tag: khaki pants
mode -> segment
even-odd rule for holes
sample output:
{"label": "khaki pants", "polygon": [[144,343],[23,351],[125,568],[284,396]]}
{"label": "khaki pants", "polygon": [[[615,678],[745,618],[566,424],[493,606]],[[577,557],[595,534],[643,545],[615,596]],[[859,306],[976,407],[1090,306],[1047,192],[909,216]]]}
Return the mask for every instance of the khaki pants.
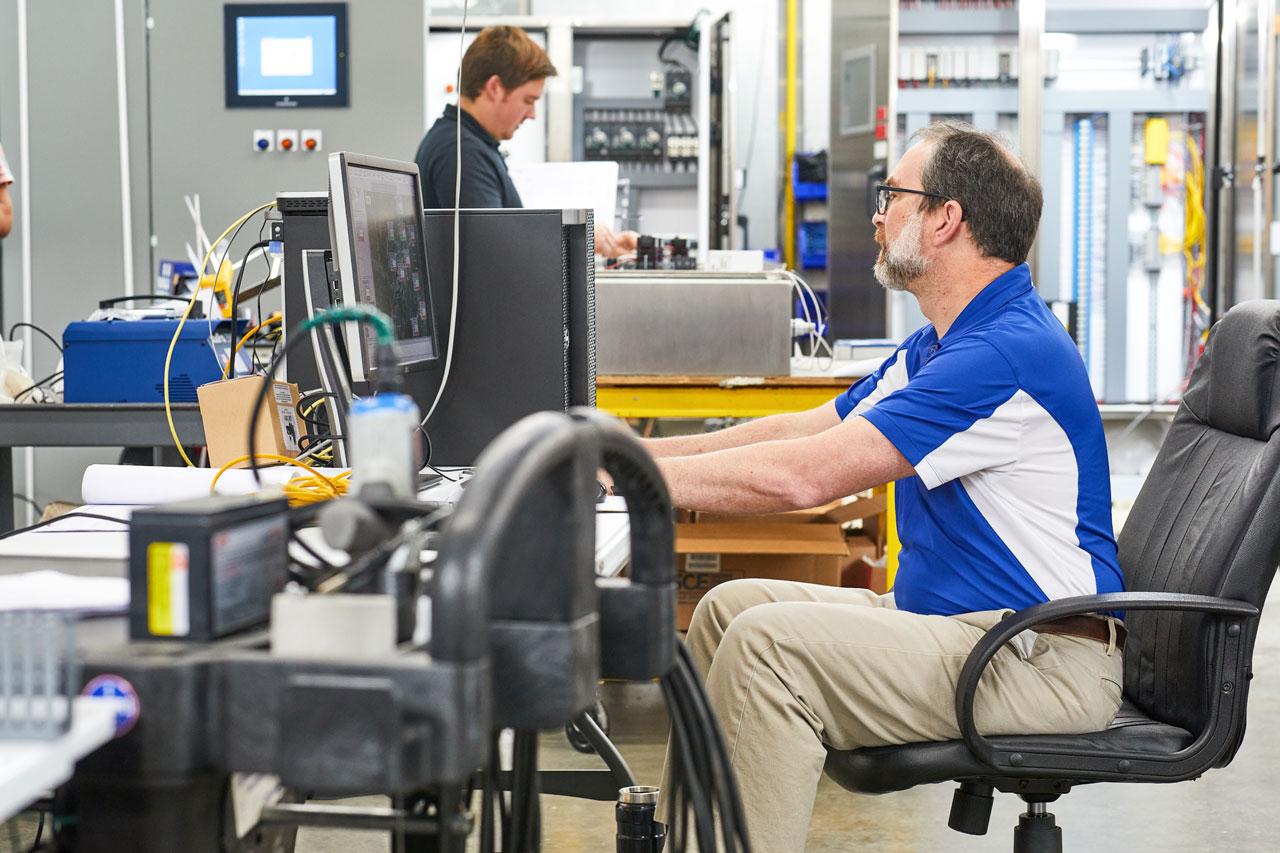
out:
{"label": "khaki pants", "polygon": [[[724,733],[737,776],[754,850],[763,853],[802,851],[827,747],[842,749],[960,738],[954,711],[955,687],[966,656],[984,632],[1009,611],[989,611],[949,617],[921,615],[895,609],[892,598],[861,590],[768,580],[738,580],[716,586],[699,602],[685,641],[701,673]],[[1024,634],[998,652],[981,679],[976,698],[976,721],[983,734],[1080,733],[1104,729],[1114,717],[1121,699],[1122,654],[1114,645],[1072,636]]]}

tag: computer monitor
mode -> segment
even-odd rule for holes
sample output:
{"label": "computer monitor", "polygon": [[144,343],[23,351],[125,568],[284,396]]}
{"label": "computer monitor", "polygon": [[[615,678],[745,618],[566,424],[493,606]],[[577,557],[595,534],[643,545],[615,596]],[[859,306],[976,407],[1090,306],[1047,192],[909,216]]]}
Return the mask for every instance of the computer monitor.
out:
{"label": "computer monitor", "polygon": [[347,33],[347,3],[239,3],[224,5],[224,56],[225,102],[227,107],[348,107]]}
{"label": "computer monitor", "polygon": [[[339,278],[342,304],[369,304],[388,316],[394,324],[397,368],[403,372],[426,367],[440,358],[429,276],[419,171],[416,164],[340,152],[329,157],[330,198],[329,218],[334,259]],[[348,324],[342,328],[352,383],[359,385],[378,379],[375,356],[376,332],[369,324]]]}

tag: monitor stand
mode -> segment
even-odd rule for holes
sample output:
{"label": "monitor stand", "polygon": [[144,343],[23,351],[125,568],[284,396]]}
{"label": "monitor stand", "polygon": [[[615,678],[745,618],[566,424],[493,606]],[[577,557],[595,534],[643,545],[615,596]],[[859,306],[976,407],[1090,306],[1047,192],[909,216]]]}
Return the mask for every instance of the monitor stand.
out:
{"label": "monitor stand", "polygon": [[[346,411],[354,396],[346,366],[345,358],[332,325],[324,324],[311,330],[311,339],[322,390],[331,396],[326,398],[331,429],[336,434],[344,437],[347,433]],[[336,276],[333,272],[331,252],[324,250],[307,250],[302,253],[303,278],[309,319],[314,317],[318,311],[331,307],[335,303]],[[337,467],[347,467],[344,439],[332,441],[334,451],[333,464]]]}

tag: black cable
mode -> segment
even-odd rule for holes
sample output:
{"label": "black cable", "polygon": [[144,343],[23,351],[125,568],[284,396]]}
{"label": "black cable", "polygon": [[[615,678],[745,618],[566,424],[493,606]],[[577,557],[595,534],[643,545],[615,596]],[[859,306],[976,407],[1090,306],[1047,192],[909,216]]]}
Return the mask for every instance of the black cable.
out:
{"label": "black cable", "polygon": [[313,435],[309,433],[308,434],[299,436],[298,440],[300,445],[304,442],[309,446],[299,448],[304,451],[309,449],[310,444],[315,443],[328,442],[336,440],[346,440],[348,436],[337,434],[326,433],[322,435]]}
{"label": "black cable", "polygon": [[689,67],[684,63],[673,58],[669,58],[664,55],[667,48],[672,44],[678,42],[683,44],[686,43],[686,36],[682,34],[676,34],[667,37],[661,44],[658,51],[658,56],[659,60],[666,64],[677,66],[686,71],[690,71]]}
{"label": "black cable", "polygon": [[660,681],[671,716],[673,749],[669,822],[673,828],[677,853],[683,853],[687,834],[688,809],[692,807],[695,824],[695,832],[700,848],[715,850],[713,818],[710,814],[709,801],[705,794],[691,744],[692,732],[688,729],[684,698],[675,679],[665,676]]}
{"label": "black cable", "polygon": [[41,844],[45,822],[45,812],[41,810],[35,837],[31,847],[29,853],[36,853],[39,849]]}
{"label": "black cable", "polygon": [[26,495],[18,494],[14,494],[12,497],[16,500],[24,501],[35,509],[37,513],[43,513],[43,508],[34,500]]}
{"label": "black cable", "polygon": [[264,376],[264,380],[256,396],[248,426],[248,442],[249,464],[257,486],[262,487],[256,457],[256,425],[270,388],[273,384],[275,372],[280,362],[286,358],[294,348],[309,340],[309,335],[300,332],[290,337],[278,355],[274,354]]}
{"label": "black cable", "polygon": [[[235,379],[234,346],[239,339],[237,313],[238,302],[244,273],[247,268],[249,257],[254,251],[260,248],[269,248],[270,241],[259,240],[246,251],[244,258],[238,271],[231,295],[230,304],[230,312],[232,328],[233,351],[227,373],[227,379]],[[258,319],[261,324],[263,319],[260,314]],[[265,223],[265,210],[264,212],[264,225]]]}
{"label": "black cable", "polygon": [[51,374],[36,382],[19,392],[13,399],[13,403],[18,403],[22,397],[43,386],[47,383],[54,382],[64,375],[64,371],[58,370]]}
{"label": "black cable", "polygon": [[[295,406],[295,412],[299,418],[309,426],[323,427],[327,433],[330,429],[330,425],[327,419],[313,418],[303,412],[303,408],[316,400],[337,397],[333,392],[313,392],[300,396]],[[326,407],[318,407],[320,411],[328,412]]]}
{"label": "black cable", "polygon": [[25,327],[30,328],[38,332],[51,342],[58,350],[61,354],[63,351],[63,347],[48,331],[32,323],[24,322],[19,322],[12,325],[9,330],[8,337],[9,340],[14,340],[14,333],[17,329]]}
{"label": "black cable", "polygon": [[[689,809],[693,810],[694,832],[700,849],[716,849],[731,853],[750,853],[745,817],[730,758],[715,715],[687,649],[680,645],[677,650],[677,664],[659,680],[671,715],[673,748],[671,788],[665,794],[669,797],[668,836],[676,853],[682,853],[687,843]],[[720,844],[716,840],[716,820],[719,816]]]}
{"label": "black cable", "polygon": [[706,757],[712,771],[725,849],[731,853],[737,850],[737,841],[741,840],[744,851],[750,851],[745,835],[745,821],[735,777],[725,742],[716,717],[705,691],[697,677],[695,665],[686,647],[681,644],[677,651],[679,659],[676,676],[683,681],[700,728],[713,754]]}
{"label": "black cable", "polygon": [[324,577],[336,574],[339,570],[320,554],[298,534],[300,529],[305,526],[314,522],[320,509],[320,504],[307,504],[302,506],[289,508],[288,514],[290,537],[299,547],[315,561],[317,565],[309,568],[314,569],[315,574],[311,577],[303,578],[304,583],[310,588],[314,588],[314,584]]}
{"label": "black cable", "polygon": [[[263,256],[267,269],[264,279],[264,287],[259,288],[256,297],[256,315],[260,321],[263,316],[262,299],[265,288],[265,281],[269,280],[271,272],[271,262],[269,254],[264,252]],[[264,239],[263,235],[270,223],[270,221],[264,213],[263,222],[257,238],[260,242]],[[276,330],[278,336],[283,334],[283,304],[282,306],[282,320]],[[254,351],[256,369],[261,370],[261,364],[257,357],[256,347]],[[271,354],[274,355],[274,346]]]}
{"label": "black cable", "polygon": [[34,531],[64,519],[80,517],[113,522],[128,526],[130,522],[129,519],[123,519],[101,514],[73,511],[57,517],[36,523],[27,527],[17,529],[0,534],[0,541],[19,534]]}

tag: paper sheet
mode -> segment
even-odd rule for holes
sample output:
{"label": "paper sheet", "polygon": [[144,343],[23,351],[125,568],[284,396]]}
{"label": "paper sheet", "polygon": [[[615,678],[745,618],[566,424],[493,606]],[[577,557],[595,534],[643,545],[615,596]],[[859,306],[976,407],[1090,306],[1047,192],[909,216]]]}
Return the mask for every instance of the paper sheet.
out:
{"label": "paper sheet", "polygon": [[[210,486],[216,473],[215,469],[150,466],[129,466],[94,464],[86,469],[82,482],[82,499],[85,503],[100,504],[152,505],[208,496]],[[260,490],[248,469],[233,469],[224,473],[217,483],[217,495],[246,495]],[[259,469],[263,485],[283,485],[295,476],[306,476],[294,465]],[[338,475],[343,469],[324,469],[325,476]]]}
{"label": "paper sheet", "polygon": [[595,223],[613,229],[617,196],[618,163],[610,161],[587,162],[509,163],[508,169],[525,209],[545,209],[588,208],[594,211]]}
{"label": "paper sheet", "polygon": [[110,613],[127,611],[130,597],[130,586],[127,578],[76,576],[48,570],[9,575],[0,575],[0,610],[62,610]]}

